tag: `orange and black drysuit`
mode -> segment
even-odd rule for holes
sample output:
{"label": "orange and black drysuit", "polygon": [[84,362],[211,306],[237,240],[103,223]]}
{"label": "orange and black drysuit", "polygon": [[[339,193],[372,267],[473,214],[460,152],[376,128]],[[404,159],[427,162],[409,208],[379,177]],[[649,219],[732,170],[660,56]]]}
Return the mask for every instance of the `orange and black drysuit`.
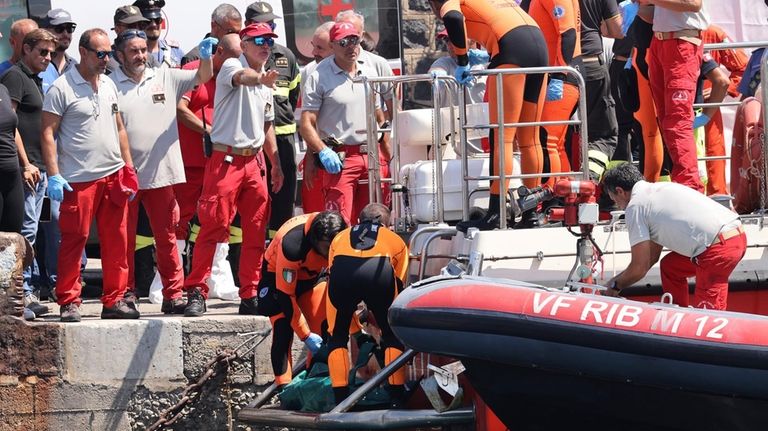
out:
{"label": "orange and black drysuit", "polygon": [[[349,389],[350,358],[347,346],[349,339],[349,327],[359,303],[363,301],[374,315],[382,333],[381,343],[385,354],[385,363],[389,364],[402,353],[403,346],[395,336],[388,322],[388,310],[398,293],[402,290],[407,276],[408,264],[408,252],[406,244],[398,235],[375,222],[364,222],[341,231],[332,241],[329,254],[330,269],[326,303],[330,337],[328,363],[332,385],[337,403],[347,397]],[[389,377],[391,395],[395,397],[402,393],[406,371],[402,368]]]}
{"label": "orange and black drysuit", "polygon": [[[580,36],[581,20],[578,0],[531,0],[528,13],[539,25],[547,44],[549,59],[549,66],[571,66],[578,70],[581,65],[581,43]],[[570,171],[571,167],[565,147],[567,124],[560,124],[541,127],[541,142],[544,149],[544,172],[556,173]],[[540,121],[557,121],[568,120],[574,113],[579,97],[579,91],[576,77],[562,73],[549,74],[549,79],[559,79],[564,82],[562,99],[558,100],[546,100]],[[552,186],[557,178],[551,175],[546,182]]]}
{"label": "orange and black drysuit", "polygon": [[307,234],[314,219],[320,213],[311,213],[291,218],[280,228],[266,250],[259,287],[259,313],[269,317],[273,327],[271,354],[271,359],[276,384],[281,385],[289,383],[292,378],[291,349],[294,331],[301,340],[305,340],[311,333],[322,334],[323,324],[325,320],[325,297],[326,283],[318,280],[329,261],[312,248]]}
{"label": "orange and black drysuit", "polygon": [[[449,0],[443,3],[438,12],[445,25],[450,41],[454,45],[458,64],[463,66],[468,64],[467,37],[477,41],[487,50],[491,58],[489,69],[505,68],[546,67],[548,57],[546,43],[538,24],[513,0]],[[545,93],[544,74],[531,75],[504,75],[502,79],[505,123],[538,122],[541,118]],[[518,135],[521,157],[522,173],[541,173],[543,169],[543,158],[539,135],[539,126],[522,128]],[[504,163],[506,175],[512,175],[514,145],[516,128],[507,126],[504,130],[505,159]],[[487,92],[489,96],[490,122],[497,122],[497,82],[492,74],[487,81]],[[498,175],[498,147],[495,143],[496,130],[491,130],[491,175]],[[498,196],[501,189],[498,181],[491,181],[491,194]],[[527,187],[535,187],[540,182],[536,177],[523,180]],[[505,184],[503,190],[507,190],[509,184]]]}

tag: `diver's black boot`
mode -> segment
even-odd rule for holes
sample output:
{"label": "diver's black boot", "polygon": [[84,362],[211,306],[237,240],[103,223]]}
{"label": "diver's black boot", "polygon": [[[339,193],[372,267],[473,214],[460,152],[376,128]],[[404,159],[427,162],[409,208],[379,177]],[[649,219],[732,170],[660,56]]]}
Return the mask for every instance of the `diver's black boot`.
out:
{"label": "diver's black boot", "polygon": [[336,405],[338,405],[348,397],[350,392],[348,386],[343,386],[341,387],[334,387],[332,388],[334,395]]}
{"label": "diver's black boot", "polygon": [[459,222],[456,226],[458,231],[466,233],[469,228],[476,228],[482,231],[498,229],[500,225],[499,203],[500,199],[499,195],[491,194],[489,201],[489,207],[485,216],[479,219]]}

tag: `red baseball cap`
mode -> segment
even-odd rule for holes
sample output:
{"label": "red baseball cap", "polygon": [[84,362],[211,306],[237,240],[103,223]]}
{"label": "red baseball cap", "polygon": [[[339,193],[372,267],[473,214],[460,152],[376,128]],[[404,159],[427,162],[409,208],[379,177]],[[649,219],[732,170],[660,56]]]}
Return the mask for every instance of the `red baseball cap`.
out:
{"label": "red baseball cap", "polygon": [[270,25],[266,23],[257,22],[249,25],[240,31],[239,35],[242,40],[248,37],[267,37],[276,38],[279,36],[274,33]]}
{"label": "red baseball cap", "polygon": [[334,42],[345,38],[349,36],[355,36],[360,37],[359,33],[353,24],[346,22],[338,22],[334,24],[329,33],[331,42]]}

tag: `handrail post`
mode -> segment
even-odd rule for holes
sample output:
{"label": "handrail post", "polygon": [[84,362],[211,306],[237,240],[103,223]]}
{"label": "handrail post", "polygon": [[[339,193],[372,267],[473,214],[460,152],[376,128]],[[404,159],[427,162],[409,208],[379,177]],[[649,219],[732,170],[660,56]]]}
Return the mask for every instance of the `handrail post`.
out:
{"label": "handrail post", "polygon": [[[498,159],[495,164],[498,166],[499,182],[499,201],[500,229],[507,229],[506,210],[506,204],[507,192],[505,167],[506,169],[505,156],[506,150],[504,141],[505,133],[505,125],[503,103],[504,99],[503,88],[503,74],[500,72],[495,74],[496,84],[496,101],[497,119],[498,128],[493,140],[495,144],[491,149],[492,153],[497,148]],[[489,165],[489,170],[492,171],[494,167]]]}
{"label": "handrail post", "polygon": [[444,206],[442,190],[443,186],[442,153],[442,115],[440,100],[439,77],[432,77],[433,121],[433,135],[434,167],[434,184],[435,190],[433,206],[436,208],[436,222],[441,225],[444,221]]}

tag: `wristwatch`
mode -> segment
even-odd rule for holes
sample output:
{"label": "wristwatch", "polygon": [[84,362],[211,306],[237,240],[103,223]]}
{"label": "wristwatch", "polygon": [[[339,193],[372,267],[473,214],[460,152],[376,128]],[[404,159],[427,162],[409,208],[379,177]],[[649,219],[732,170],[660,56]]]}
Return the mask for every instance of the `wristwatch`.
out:
{"label": "wristwatch", "polygon": [[617,292],[621,292],[621,289],[617,286],[617,282],[615,280],[610,284],[609,289],[614,291]]}

